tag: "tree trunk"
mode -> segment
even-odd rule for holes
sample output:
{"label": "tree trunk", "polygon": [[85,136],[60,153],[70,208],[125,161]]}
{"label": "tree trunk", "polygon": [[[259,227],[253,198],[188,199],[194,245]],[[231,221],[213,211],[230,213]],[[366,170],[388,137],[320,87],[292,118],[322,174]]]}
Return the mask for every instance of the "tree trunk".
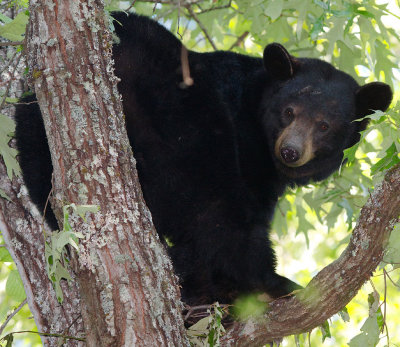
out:
{"label": "tree trunk", "polygon": [[124,125],[121,103],[111,61],[111,45],[101,1],[83,0],[31,1],[26,43],[27,59],[32,83],[40,105],[51,151],[54,170],[53,197],[52,206],[58,216],[62,215],[62,207],[66,203],[99,205],[101,211],[89,216],[86,223],[78,218],[71,221],[74,230],[82,232],[85,237],[80,243],[78,252],[73,254],[73,269],[79,286],[81,309],[87,344],[91,346],[156,346],[167,345],[180,346],[187,345],[182,318],[178,284],[172,268],[172,264],[158,238],[141,193],[134,161]]}

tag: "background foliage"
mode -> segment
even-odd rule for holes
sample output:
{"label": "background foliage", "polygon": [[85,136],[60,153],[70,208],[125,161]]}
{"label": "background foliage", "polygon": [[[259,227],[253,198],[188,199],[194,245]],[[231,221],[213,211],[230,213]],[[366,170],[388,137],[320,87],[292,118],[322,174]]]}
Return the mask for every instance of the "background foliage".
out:
{"label": "background foliage", "polygon": [[[346,245],[357,220],[360,209],[377,183],[381,180],[385,171],[400,161],[400,105],[399,101],[400,11],[398,2],[387,0],[324,0],[185,0],[137,1],[106,1],[107,11],[126,9],[150,16],[162,23],[183,40],[187,48],[199,51],[222,49],[260,56],[265,45],[271,42],[280,42],[295,56],[321,58],[352,75],[361,84],[376,80],[390,84],[396,93],[390,110],[385,114],[378,112],[371,116],[371,126],[363,133],[361,143],[346,151],[347,162],[340,171],[322,183],[288,191],[280,200],[272,228],[281,272],[304,286],[323,267],[338,257]],[[328,325],[308,335],[285,338],[284,346],[305,345],[326,346],[393,346],[400,345],[400,277],[397,269],[400,262],[400,234],[398,226],[392,234],[385,261],[373,277],[347,307],[347,313],[333,317]],[[19,59],[24,30],[29,15],[26,0],[0,1],[0,42],[12,42],[13,46],[2,46],[0,90],[0,105],[9,108],[15,100],[9,97],[10,85],[14,80],[15,60]],[[6,247],[0,247],[0,327],[10,312],[24,300],[22,286]],[[14,160],[16,152],[7,145],[14,127],[5,116],[0,115],[0,152],[6,162],[10,176],[19,172]],[[9,323],[0,337],[10,331],[33,329],[26,305]],[[29,336],[29,346],[40,342],[36,337]]]}

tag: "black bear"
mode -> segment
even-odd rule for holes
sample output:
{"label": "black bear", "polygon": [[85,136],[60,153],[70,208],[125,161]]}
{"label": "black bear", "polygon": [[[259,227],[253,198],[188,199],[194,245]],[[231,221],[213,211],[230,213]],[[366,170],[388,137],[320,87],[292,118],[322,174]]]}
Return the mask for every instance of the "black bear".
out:
{"label": "black bear", "polygon": [[[182,283],[182,299],[190,305],[214,302],[229,303],[240,293],[265,292],[274,298],[285,295],[296,289],[298,285],[275,272],[276,259],[268,235],[269,227],[277,201],[287,187],[324,179],[338,168],[342,160],[343,150],[356,142],[366,123],[353,121],[377,110],[386,110],[392,99],[391,88],[384,83],[374,82],[360,87],[353,78],[322,60],[292,57],[279,43],[267,45],[262,59],[224,51],[205,53],[188,52],[189,68],[194,85],[182,88],[181,42],[165,28],[150,19],[138,15],[114,14],[116,33],[120,40],[114,47],[116,75],[122,78],[119,87],[122,96],[128,134],[137,163],[140,182],[159,235],[170,242],[169,252]],[[50,190],[52,165],[38,105],[19,105],[16,116],[16,136],[23,176],[33,200],[42,211]],[[52,227],[58,226],[50,210],[46,217]]]}

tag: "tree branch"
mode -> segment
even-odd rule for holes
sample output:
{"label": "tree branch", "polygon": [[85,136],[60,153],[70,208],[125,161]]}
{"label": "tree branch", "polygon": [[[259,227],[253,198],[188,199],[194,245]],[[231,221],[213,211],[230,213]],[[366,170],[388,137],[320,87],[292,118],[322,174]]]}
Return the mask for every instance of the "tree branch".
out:
{"label": "tree branch", "polygon": [[22,308],[27,302],[27,299],[25,299],[15,310],[8,315],[5,321],[0,327],[0,336],[5,328],[9,322]]}
{"label": "tree branch", "polygon": [[338,259],[326,267],[315,276],[306,288],[293,297],[275,300],[269,305],[269,310],[262,319],[256,320],[252,319],[243,323],[236,323],[222,339],[221,344],[226,345],[234,345],[247,346],[262,345],[289,335],[307,332],[320,325],[327,319],[342,309],[356,294],[363,284],[367,281],[381,261],[391,232],[395,224],[399,221],[400,211],[400,165],[397,165],[386,174],[382,183],[376,189],[362,209],[357,225],[353,232],[349,245]]}
{"label": "tree branch", "polygon": [[[22,184],[21,179],[14,178],[13,183],[8,179],[5,166],[1,159],[0,164],[0,188],[10,197],[11,201],[0,198],[0,229],[8,250],[14,261],[23,282],[29,307],[35,319],[35,323],[40,331],[52,333],[62,333],[63,327],[71,325],[70,333],[76,336],[83,334],[82,320],[76,321],[75,317],[80,314],[79,297],[76,283],[72,282],[68,285],[61,283],[65,299],[62,305],[58,303],[53,287],[46,273],[46,264],[44,256],[44,246],[43,233],[41,229],[41,217],[38,213],[34,216],[29,212],[33,207]],[[58,339],[43,336],[42,341],[47,346],[58,346]],[[70,346],[78,345],[74,343]]]}
{"label": "tree branch", "polygon": [[248,35],[249,33],[250,32],[246,31],[241,35],[240,35],[234,43],[230,46],[229,50],[231,50],[235,47],[240,45],[245,39]]}
{"label": "tree branch", "polygon": [[0,47],[15,46],[21,45],[25,42],[21,41],[11,41],[9,42],[0,42]]}
{"label": "tree branch", "polygon": [[207,39],[210,43],[214,50],[217,50],[217,48],[214,42],[209,34],[207,30],[196,14],[192,9],[190,6],[186,6],[186,8],[188,11],[191,17],[196,21],[203,32]]}

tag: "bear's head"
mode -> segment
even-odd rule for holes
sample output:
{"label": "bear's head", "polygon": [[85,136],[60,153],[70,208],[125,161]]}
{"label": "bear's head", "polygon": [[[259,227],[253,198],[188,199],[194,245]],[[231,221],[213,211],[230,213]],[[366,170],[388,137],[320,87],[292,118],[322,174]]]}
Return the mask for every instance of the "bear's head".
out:
{"label": "bear's head", "polygon": [[261,110],[261,121],[269,143],[269,151],[279,172],[284,175],[291,181],[298,184],[304,184],[311,180],[316,181],[326,178],[341,165],[343,154],[343,150],[355,144],[360,138],[359,132],[365,129],[369,120],[354,121],[378,110],[385,111],[388,107],[392,99],[392,92],[390,87],[386,84],[378,82],[369,83],[360,87],[351,76],[335,68],[330,64],[317,59],[299,58],[292,57],[282,45],[274,43],[267,46],[264,51],[264,65],[268,78],[268,85],[266,89]]}

